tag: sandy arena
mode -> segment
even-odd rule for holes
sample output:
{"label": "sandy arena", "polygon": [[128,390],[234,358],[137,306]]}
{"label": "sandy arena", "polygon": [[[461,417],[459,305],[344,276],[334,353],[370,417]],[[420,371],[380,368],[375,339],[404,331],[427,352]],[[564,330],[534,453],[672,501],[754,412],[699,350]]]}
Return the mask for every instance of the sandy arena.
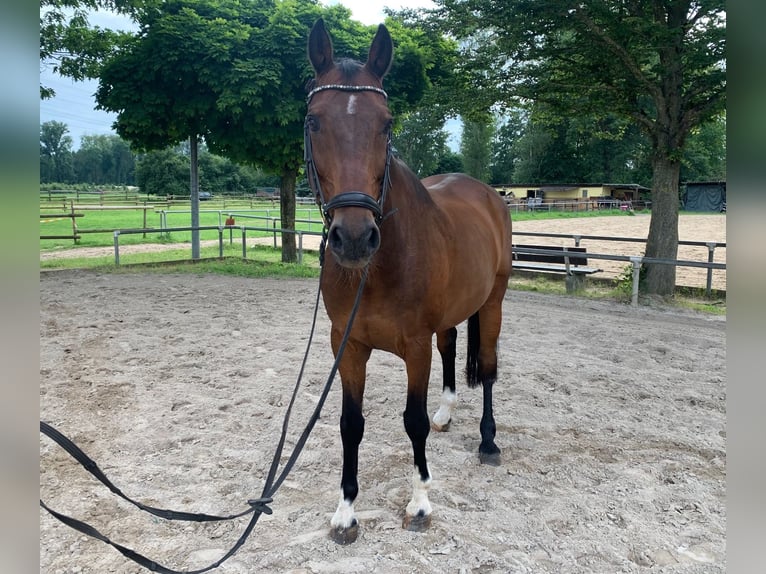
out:
{"label": "sandy arena", "polygon": [[[427,453],[434,480],[430,495],[434,510],[432,528],[423,535],[404,531],[400,525],[411,492],[412,454],[402,421],[406,382],[402,361],[379,351],[370,360],[365,406],[366,434],[360,450],[359,541],[342,547],[328,539],[329,520],[337,505],[341,456],[339,432],[340,380],[336,381],[322,415],[291,475],[275,497],[272,516],[263,516],[240,551],[216,571],[223,573],[582,573],[653,572],[693,574],[726,573],[726,318],[688,311],[513,291],[507,292],[494,406],[503,461],[500,467],[484,467],[477,462],[481,392],[458,384],[458,408],[449,432],[430,434]],[[307,341],[317,280],[258,280],[207,275],[53,271],[40,275],[40,417],[76,441],[123,491],[147,504],[192,512],[235,513],[260,494]],[[46,437],[40,437],[40,497],[54,509],[91,523],[108,537],[177,570],[198,569],[218,559],[238,539],[248,519],[218,524],[170,523],[145,514],[119,500]],[[145,573],[111,547],[68,528],[40,509],[40,571],[46,573]],[[289,449],[314,408],[330,368],[329,322],[320,308],[316,335],[291,423]],[[441,388],[441,364],[435,352],[428,409],[433,414]],[[465,333],[461,326],[458,343],[458,365],[464,361]]]}

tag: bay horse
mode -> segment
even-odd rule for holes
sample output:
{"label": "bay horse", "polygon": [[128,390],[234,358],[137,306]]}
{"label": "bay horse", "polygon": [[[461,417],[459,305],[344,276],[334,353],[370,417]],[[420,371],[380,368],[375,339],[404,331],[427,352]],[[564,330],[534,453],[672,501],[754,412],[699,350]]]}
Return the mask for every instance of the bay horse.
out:
{"label": "bay horse", "polygon": [[431,476],[426,458],[426,442],[430,428],[427,401],[434,333],[443,365],[443,388],[440,406],[433,419],[433,429],[447,430],[455,402],[456,326],[468,320],[466,376],[469,387],[483,387],[483,414],[481,418],[479,456],[482,463],[498,465],[500,452],[494,440],[496,432],[491,393],[497,374],[497,343],[501,327],[502,305],[512,267],[510,214],[497,191],[465,174],[434,175],[421,181],[393,152],[391,140],[393,123],[382,81],[393,61],[393,43],[387,28],[381,23],[371,44],[366,64],[348,59],[335,60],[332,42],[321,18],[313,25],[308,42],[308,57],[316,76],[308,84],[305,142],[307,178],[325,219],[326,245],[320,288],[331,325],[331,346],[337,358],[360,284],[364,282],[358,309],[338,366],[342,388],[341,436],[343,452],[340,501],[331,522],[330,538],[341,544],[353,542],[359,533],[353,505],[358,493],[358,452],[366,424],[362,409],[367,363],[373,349],[391,352],[404,360],[407,374],[406,407],[403,414],[404,427],[412,445],[414,460],[413,495],[406,507],[403,528],[422,532],[430,526],[432,508],[428,498]]}

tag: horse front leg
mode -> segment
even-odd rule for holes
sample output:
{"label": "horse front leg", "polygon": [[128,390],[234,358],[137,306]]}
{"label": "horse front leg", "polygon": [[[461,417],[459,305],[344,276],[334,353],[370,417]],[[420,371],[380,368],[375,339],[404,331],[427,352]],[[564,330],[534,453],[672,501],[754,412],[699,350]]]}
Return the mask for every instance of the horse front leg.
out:
{"label": "horse front leg", "polygon": [[427,394],[431,361],[431,338],[424,341],[417,341],[407,346],[405,358],[408,381],[408,388],[406,406],[403,416],[405,429],[411,441],[414,461],[413,488],[412,498],[406,508],[402,527],[408,530],[422,532],[430,526],[432,509],[427,495],[431,484],[431,477],[426,458],[426,442],[430,429],[427,408]]}
{"label": "horse front leg", "polygon": [[[366,365],[372,349],[349,340],[339,367],[342,386],[342,408],[340,420],[340,431],[343,449],[343,460],[340,499],[337,509],[331,520],[330,537],[339,544],[349,544],[355,541],[358,535],[358,522],[355,516],[353,504],[358,494],[358,456],[359,446],[363,438],[365,421],[362,411],[366,372]],[[341,335],[336,336],[333,330],[332,343],[336,354]]]}
{"label": "horse front leg", "polygon": [[457,328],[453,327],[442,332],[437,333],[437,348],[441,356],[443,371],[443,388],[439,408],[433,416],[431,427],[437,431],[448,431],[452,417],[452,413],[456,404],[456,385],[455,372]]}

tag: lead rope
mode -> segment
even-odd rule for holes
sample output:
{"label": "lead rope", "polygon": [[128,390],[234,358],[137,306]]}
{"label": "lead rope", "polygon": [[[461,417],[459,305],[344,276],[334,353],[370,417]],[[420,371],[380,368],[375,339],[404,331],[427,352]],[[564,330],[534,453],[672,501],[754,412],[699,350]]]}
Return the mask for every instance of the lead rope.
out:
{"label": "lead rope", "polygon": [[275,479],[285,442],[291,413],[303,375],[314,333],[318,311],[326,238],[325,229],[320,246],[320,275],[309,338],[297,380],[284,419],[280,439],[274,454],[267,478],[260,498],[247,500],[250,508],[237,514],[226,516],[219,516],[196,513],[180,512],[147,506],[128,497],[108,479],[95,462],[89,457],[73,442],[49,424],[40,420],[40,431],[61,446],[87,470],[114,493],[140,509],[168,520],[207,522],[232,520],[253,512],[250,521],[240,537],[228,552],[215,562],[201,569],[182,571],[170,569],[128,548],[113,541],[90,525],[51,509],[40,498],[40,506],[61,522],[82,533],[102,541],[118,550],[123,555],[151,571],[163,574],[202,574],[218,567],[235,554],[248,538],[262,513],[272,514],[272,510],[268,505],[292,469],[317,421],[330,390],[351,331],[367,278],[369,265],[364,268],[352,310],[339,349],[317,405],[278,478]]}

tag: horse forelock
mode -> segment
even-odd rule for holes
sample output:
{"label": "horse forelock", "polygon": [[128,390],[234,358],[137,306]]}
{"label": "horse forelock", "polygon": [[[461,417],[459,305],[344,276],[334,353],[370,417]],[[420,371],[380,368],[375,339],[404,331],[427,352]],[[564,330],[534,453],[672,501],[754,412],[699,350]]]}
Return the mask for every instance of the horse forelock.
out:
{"label": "horse forelock", "polygon": [[324,75],[315,79],[313,87],[318,84],[334,84],[357,85],[379,85],[379,81],[371,74],[364,74],[365,70],[364,64],[352,58],[340,58],[334,62],[334,66],[327,71]]}
{"label": "horse forelock", "polygon": [[348,81],[352,80],[359,71],[363,69],[363,65],[359,61],[349,58],[343,58],[335,62],[336,68],[341,74],[342,79]]}

